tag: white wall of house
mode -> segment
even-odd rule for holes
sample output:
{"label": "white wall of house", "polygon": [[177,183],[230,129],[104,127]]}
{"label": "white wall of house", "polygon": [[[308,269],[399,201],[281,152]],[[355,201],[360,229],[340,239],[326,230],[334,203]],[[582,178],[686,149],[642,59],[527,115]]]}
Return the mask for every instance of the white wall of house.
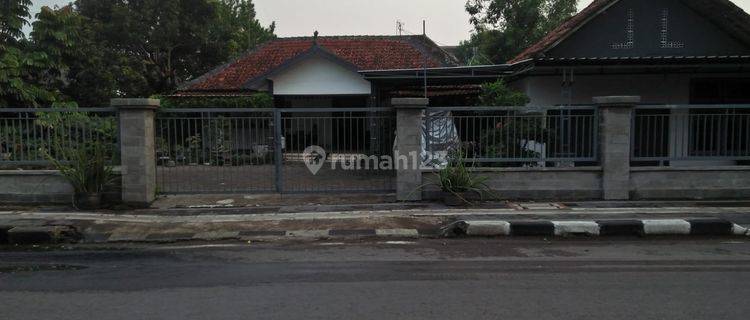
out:
{"label": "white wall of house", "polygon": [[327,59],[320,57],[312,57],[293,66],[281,73],[270,78],[273,82],[273,90],[275,95],[369,95],[371,92],[371,84],[356,72],[346,68],[341,65]]}

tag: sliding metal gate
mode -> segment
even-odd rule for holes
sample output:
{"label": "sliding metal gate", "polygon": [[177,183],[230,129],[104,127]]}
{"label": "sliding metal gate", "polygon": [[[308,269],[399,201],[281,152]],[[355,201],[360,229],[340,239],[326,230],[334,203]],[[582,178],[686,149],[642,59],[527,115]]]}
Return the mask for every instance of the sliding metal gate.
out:
{"label": "sliding metal gate", "polygon": [[388,108],[358,108],[224,109],[201,108],[197,109],[165,109],[157,113],[156,136],[157,185],[160,194],[282,193],[369,192],[389,192],[395,190],[395,174],[383,157],[392,155],[395,132],[395,112]]}

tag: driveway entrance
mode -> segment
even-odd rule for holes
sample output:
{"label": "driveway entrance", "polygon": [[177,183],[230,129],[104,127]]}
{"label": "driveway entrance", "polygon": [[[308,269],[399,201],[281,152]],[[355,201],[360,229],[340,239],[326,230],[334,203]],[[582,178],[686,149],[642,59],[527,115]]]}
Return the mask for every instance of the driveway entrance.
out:
{"label": "driveway entrance", "polygon": [[170,109],[159,111],[156,122],[157,186],[160,194],[289,193],[367,192],[389,192],[395,189],[395,172],[389,168],[383,168],[372,160],[392,154],[395,137],[395,112],[388,108],[349,108],[239,109],[204,109]]}

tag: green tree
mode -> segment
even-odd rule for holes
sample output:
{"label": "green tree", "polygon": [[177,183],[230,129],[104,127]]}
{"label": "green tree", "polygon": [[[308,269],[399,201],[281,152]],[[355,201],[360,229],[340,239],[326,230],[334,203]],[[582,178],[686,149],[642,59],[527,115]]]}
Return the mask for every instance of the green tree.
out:
{"label": "green tree", "polygon": [[32,44],[25,39],[22,29],[28,22],[30,16],[28,6],[32,3],[27,0],[5,0],[0,8],[0,107],[14,106],[19,107],[34,107],[44,104],[54,102],[56,95],[54,90],[47,90],[47,76],[52,66],[49,56],[43,51],[36,50]]}
{"label": "green tree", "polygon": [[213,48],[223,49],[224,54],[216,54],[226,59],[238,56],[244,52],[252,49],[261,44],[274,38],[275,22],[268,27],[263,27],[257,19],[256,14],[255,5],[250,0],[222,0],[217,3],[217,20],[210,30],[212,36],[216,40],[223,42]]}
{"label": "green tree", "polygon": [[[576,13],[578,0],[468,0],[466,4],[466,10],[471,16],[470,21],[476,30],[469,40],[462,43],[463,48],[478,48],[478,51],[496,63],[504,63],[539,40],[552,30]],[[467,57],[463,57],[466,61]]]}
{"label": "green tree", "polygon": [[139,97],[170,93],[182,83],[194,78],[274,37],[275,24],[264,28],[257,20],[254,5],[251,0],[78,0],[72,5],[59,8],[44,7],[36,17],[30,39],[25,38],[21,28],[29,22],[29,0],[2,0],[0,27],[0,106],[27,106],[50,105],[57,101],[74,101],[86,107],[105,105],[111,97]]}
{"label": "green tree", "polygon": [[44,7],[36,17],[31,34],[31,38],[36,49],[46,53],[55,68],[49,72],[55,79],[50,79],[49,84],[59,89],[66,99],[78,102],[81,106],[92,107],[105,105],[109,99],[118,96],[121,88],[125,91],[131,91],[134,84],[140,88],[146,88],[145,80],[134,72],[130,72],[130,67],[128,63],[132,60],[123,54],[105,46],[99,42],[96,31],[86,18],[77,13],[71,5],[55,9]]}
{"label": "green tree", "polygon": [[495,82],[482,84],[482,91],[479,96],[478,105],[483,106],[525,106],[530,101],[528,96],[524,93],[508,87],[502,79]]}
{"label": "green tree", "polygon": [[[98,43],[115,52],[118,62],[128,66],[123,73],[124,80],[137,80],[131,84],[125,84],[121,90],[125,96],[148,96],[172,91],[183,82],[201,75],[227,60],[240,51],[251,49],[259,43],[273,36],[273,25],[268,28],[261,27],[255,16],[254,5],[248,0],[78,0],[74,3],[78,11],[90,25]],[[146,85],[142,85],[141,78]]]}
{"label": "green tree", "polygon": [[24,38],[22,28],[28,24],[28,20],[31,16],[28,7],[32,4],[30,0],[4,0],[0,6],[0,31],[0,49],[4,49],[8,46],[15,44]]}

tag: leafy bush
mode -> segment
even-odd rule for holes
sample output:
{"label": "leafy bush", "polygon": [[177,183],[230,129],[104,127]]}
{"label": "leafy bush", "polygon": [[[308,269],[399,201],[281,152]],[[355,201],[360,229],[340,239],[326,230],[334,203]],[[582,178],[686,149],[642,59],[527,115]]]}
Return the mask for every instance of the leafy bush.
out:
{"label": "leafy bush", "polygon": [[257,93],[250,96],[242,97],[176,97],[156,96],[155,98],[161,99],[161,107],[164,108],[273,108],[274,104],[273,97],[265,93]]}
{"label": "leafy bush", "polygon": [[525,106],[530,100],[528,96],[522,92],[517,91],[507,87],[507,86],[503,80],[499,80],[491,83],[486,83],[482,85],[482,91],[478,100],[478,105],[483,106]]}
{"label": "leafy bush", "polygon": [[483,198],[488,195],[492,195],[493,193],[490,187],[486,184],[487,178],[474,174],[467,165],[467,162],[463,152],[457,151],[451,154],[450,160],[447,165],[436,173],[437,180],[428,182],[427,184],[417,189],[420,190],[428,186],[433,185],[439,187],[442,192],[451,194],[466,204],[472,203],[466,196],[471,193],[475,194]]}
{"label": "leafy bush", "polygon": [[113,151],[111,145],[97,141],[87,141],[82,143],[76,148],[67,148],[58,143],[53,146],[56,156],[47,155],[48,159],[53,165],[71,184],[77,194],[91,194],[100,193],[104,190],[106,186],[113,182],[115,177],[111,163]]}

